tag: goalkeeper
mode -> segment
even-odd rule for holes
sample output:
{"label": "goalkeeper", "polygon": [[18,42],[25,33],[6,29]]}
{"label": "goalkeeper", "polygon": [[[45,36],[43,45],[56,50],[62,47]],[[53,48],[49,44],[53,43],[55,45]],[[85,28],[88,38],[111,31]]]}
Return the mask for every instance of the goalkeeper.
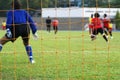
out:
{"label": "goalkeeper", "polygon": [[6,32],[5,36],[3,36],[0,40],[0,51],[2,50],[2,46],[6,44],[6,43],[10,41],[14,42],[20,35],[22,37],[23,43],[25,47],[26,51],[30,61],[30,63],[34,63],[34,61],[32,53],[32,48],[29,44],[30,33],[30,29],[31,29],[34,37],[37,38],[37,29],[31,17],[27,12],[27,11],[19,9],[21,8],[21,5],[19,1],[17,0],[13,0],[12,5],[11,3],[12,10],[8,11],[6,25]]}

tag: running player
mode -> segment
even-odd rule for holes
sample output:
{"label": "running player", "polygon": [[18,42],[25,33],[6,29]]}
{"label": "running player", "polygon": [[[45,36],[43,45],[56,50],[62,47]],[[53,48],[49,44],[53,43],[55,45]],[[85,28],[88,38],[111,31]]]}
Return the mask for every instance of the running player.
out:
{"label": "running player", "polygon": [[104,17],[102,21],[103,21],[103,25],[105,33],[107,36],[107,38],[109,33],[111,38],[112,38],[112,26],[110,22],[111,22],[109,18],[108,19],[107,14],[104,14]]}
{"label": "running player", "polygon": [[6,22],[4,20],[2,23],[2,30],[5,30],[6,28]]}
{"label": "running player", "polygon": [[99,13],[96,12],[94,15],[94,19],[93,17],[91,24],[92,22],[93,27],[92,28],[92,32],[91,37],[93,41],[96,37],[96,34],[97,36],[99,32],[101,35],[102,35],[106,42],[108,42],[108,40],[106,36],[102,27],[102,23],[99,17],[100,17]]}
{"label": "running player", "polygon": [[52,24],[54,31],[55,35],[56,34],[58,30],[58,26],[59,22],[57,18],[54,18],[53,22],[52,20]]}
{"label": "running player", "polygon": [[46,22],[47,31],[50,32],[51,28],[51,19],[48,15],[48,19],[47,17]]}
{"label": "running player", "polygon": [[88,23],[89,30],[89,34],[93,33],[92,32],[93,23],[92,25],[91,23],[93,18],[93,14],[92,13],[90,18],[89,19],[89,25]]}

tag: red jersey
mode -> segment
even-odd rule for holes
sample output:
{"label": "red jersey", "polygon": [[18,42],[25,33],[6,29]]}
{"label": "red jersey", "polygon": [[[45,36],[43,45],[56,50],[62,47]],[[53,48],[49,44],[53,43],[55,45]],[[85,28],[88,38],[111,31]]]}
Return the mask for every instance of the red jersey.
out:
{"label": "red jersey", "polygon": [[103,25],[105,28],[109,28],[109,26],[110,20],[108,18],[104,18],[103,21]]}
{"label": "red jersey", "polygon": [[52,23],[52,25],[56,27],[57,25],[58,27],[58,22],[59,24],[58,20],[53,20]]}
{"label": "red jersey", "polygon": [[89,26],[88,24],[89,28],[93,28],[93,24],[89,24]]}
{"label": "red jersey", "polygon": [[89,28],[93,28],[93,24],[90,22],[92,22],[92,18],[89,18],[89,26],[88,24]]}
{"label": "red jersey", "polygon": [[93,18],[92,20],[93,28],[95,29],[102,28],[102,24],[100,19],[98,18]]}

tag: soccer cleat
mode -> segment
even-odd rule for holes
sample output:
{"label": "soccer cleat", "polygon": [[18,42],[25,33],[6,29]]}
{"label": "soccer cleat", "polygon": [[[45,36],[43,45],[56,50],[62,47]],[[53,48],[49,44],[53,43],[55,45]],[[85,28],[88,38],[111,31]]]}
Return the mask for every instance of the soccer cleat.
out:
{"label": "soccer cleat", "polygon": [[96,36],[92,34],[90,36],[92,41],[96,39]]}
{"label": "soccer cleat", "polygon": [[33,60],[32,55],[29,59],[31,64],[35,63],[34,58]]}
{"label": "soccer cleat", "polygon": [[30,59],[30,63],[33,64],[36,62],[32,59],[31,61]]}
{"label": "soccer cleat", "polygon": [[91,41],[94,41],[96,39],[95,35],[92,39],[91,37]]}
{"label": "soccer cleat", "polygon": [[113,39],[112,35],[110,38]]}

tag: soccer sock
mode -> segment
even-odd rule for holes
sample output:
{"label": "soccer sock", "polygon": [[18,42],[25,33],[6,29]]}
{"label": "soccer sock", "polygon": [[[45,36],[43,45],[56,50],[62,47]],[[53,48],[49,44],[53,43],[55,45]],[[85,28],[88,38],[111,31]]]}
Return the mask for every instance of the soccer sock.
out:
{"label": "soccer sock", "polygon": [[106,36],[104,34],[103,37],[106,41],[107,43],[108,40]]}
{"label": "soccer sock", "polygon": [[109,32],[111,37],[112,37],[112,32]]}
{"label": "soccer sock", "polygon": [[108,35],[108,33],[105,29],[105,34]]}
{"label": "soccer sock", "polygon": [[33,59],[32,51],[32,47],[28,45],[27,47],[26,45],[26,50],[27,54],[29,57],[30,61],[34,60]]}
{"label": "soccer sock", "polygon": [[2,44],[0,44],[0,52],[2,49]]}

